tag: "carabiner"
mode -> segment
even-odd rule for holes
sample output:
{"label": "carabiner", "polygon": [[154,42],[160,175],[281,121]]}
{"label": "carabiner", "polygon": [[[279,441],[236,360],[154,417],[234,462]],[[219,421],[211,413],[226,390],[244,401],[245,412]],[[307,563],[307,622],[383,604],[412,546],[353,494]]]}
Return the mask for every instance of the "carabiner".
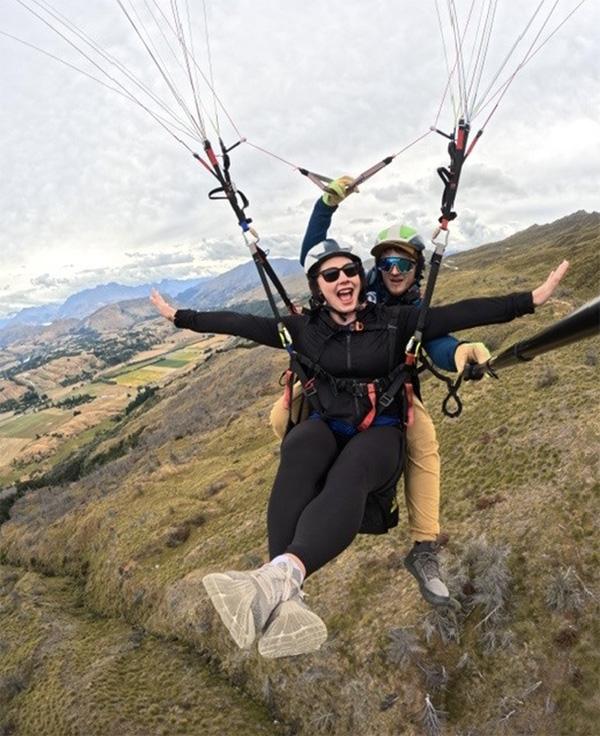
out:
{"label": "carabiner", "polygon": [[[443,252],[446,248],[448,244],[449,240],[449,232],[448,228],[437,227],[433,233],[431,239],[431,243],[437,248],[435,249],[441,248]],[[437,239],[441,232],[445,232],[444,241],[438,241]]]}

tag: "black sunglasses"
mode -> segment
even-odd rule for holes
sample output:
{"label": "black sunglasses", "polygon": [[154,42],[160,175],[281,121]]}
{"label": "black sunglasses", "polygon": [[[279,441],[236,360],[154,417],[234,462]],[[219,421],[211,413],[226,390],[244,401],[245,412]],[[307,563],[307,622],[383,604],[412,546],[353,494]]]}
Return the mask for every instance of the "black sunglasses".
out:
{"label": "black sunglasses", "polygon": [[399,256],[388,256],[377,261],[377,269],[384,272],[391,272],[394,266],[395,266],[400,273],[408,273],[415,267],[416,263],[411,259]]}
{"label": "black sunglasses", "polygon": [[345,276],[350,278],[358,275],[361,268],[360,264],[354,262],[345,265],[340,268],[336,267],[332,267],[324,269],[318,273],[318,276],[322,276],[325,281],[329,283],[333,283],[338,280],[341,272],[343,272]]}

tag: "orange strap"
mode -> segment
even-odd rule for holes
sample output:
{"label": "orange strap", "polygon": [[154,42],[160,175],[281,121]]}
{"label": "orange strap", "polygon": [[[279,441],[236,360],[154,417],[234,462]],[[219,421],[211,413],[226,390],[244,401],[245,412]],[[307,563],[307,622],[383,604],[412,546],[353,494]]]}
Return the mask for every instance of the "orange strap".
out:
{"label": "orange strap", "polygon": [[406,417],[405,426],[408,427],[412,426],[414,419],[414,390],[411,382],[405,382],[406,408]]}
{"label": "orange strap", "polygon": [[375,418],[376,414],[377,404],[377,395],[376,388],[374,383],[368,383],[368,396],[371,403],[371,408],[362,421],[358,427],[358,431],[362,431],[368,428],[372,423]]}
{"label": "orange strap", "polygon": [[293,372],[289,369],[285,371],[285,384],[283,396],[283,405],[286,410],[290,409],[292,402],[292,394],[293,376]]}

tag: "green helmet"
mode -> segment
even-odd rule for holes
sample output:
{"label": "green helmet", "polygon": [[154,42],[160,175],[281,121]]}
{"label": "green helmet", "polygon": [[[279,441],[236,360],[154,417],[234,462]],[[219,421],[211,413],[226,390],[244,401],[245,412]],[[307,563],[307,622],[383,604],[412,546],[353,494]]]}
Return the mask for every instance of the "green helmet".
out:
{"label": "green helmet", "polygon": [[382,252],[390,248],[395,248],[406,252],[412,257],[417,258],[425,249],[425,244],[422,238],[413,227],[403,224],[395,224],[386,228],[378,233],[375,244],[371,250],[371,254],[376,260],[380,257]]}

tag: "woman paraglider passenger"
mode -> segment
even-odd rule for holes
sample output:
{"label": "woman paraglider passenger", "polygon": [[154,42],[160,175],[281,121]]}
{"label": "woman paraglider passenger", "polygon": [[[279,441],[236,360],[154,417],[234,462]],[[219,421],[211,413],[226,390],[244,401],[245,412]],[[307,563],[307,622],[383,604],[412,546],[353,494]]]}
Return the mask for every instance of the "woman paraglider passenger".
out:
{"label": "woman paraglider passenger", "polygon": [[[327,637],[325,623],[301,600],[304,579],[337,557],[361,530],[385,532],[390,509],[384,509],[380,492],[396,484],[401,470],[406,402],[402,391],[392,392],[391,385],[404,358],[404,348],[415,329],[419,308],[405,305],[393,307],[365,302],[365,275],[360,257],[330,239],[311,247],[304,262],[314,308],[308,313],[283,318],[304,371],[313,410],[309,419],[293,427],[282,442],[280,463],[271,492],[267,518],[270,561],[257,570],[210,573],[203,581],[211,601],[238,647],[248,649],[259,636],[259,652],[266,657],[290,656],[317,650]],[[430,339],[467,328],[508,321],[530,313],[547,301],[569,266],[565,260],[536,290],[499,297],[472,299],[429,309],[423,337]],[[282,348],[276,319],[229,312],[203,312],[173,309],[156,291],[150,298],[160,313],[180,328],[240,336],[274,348]]]}

